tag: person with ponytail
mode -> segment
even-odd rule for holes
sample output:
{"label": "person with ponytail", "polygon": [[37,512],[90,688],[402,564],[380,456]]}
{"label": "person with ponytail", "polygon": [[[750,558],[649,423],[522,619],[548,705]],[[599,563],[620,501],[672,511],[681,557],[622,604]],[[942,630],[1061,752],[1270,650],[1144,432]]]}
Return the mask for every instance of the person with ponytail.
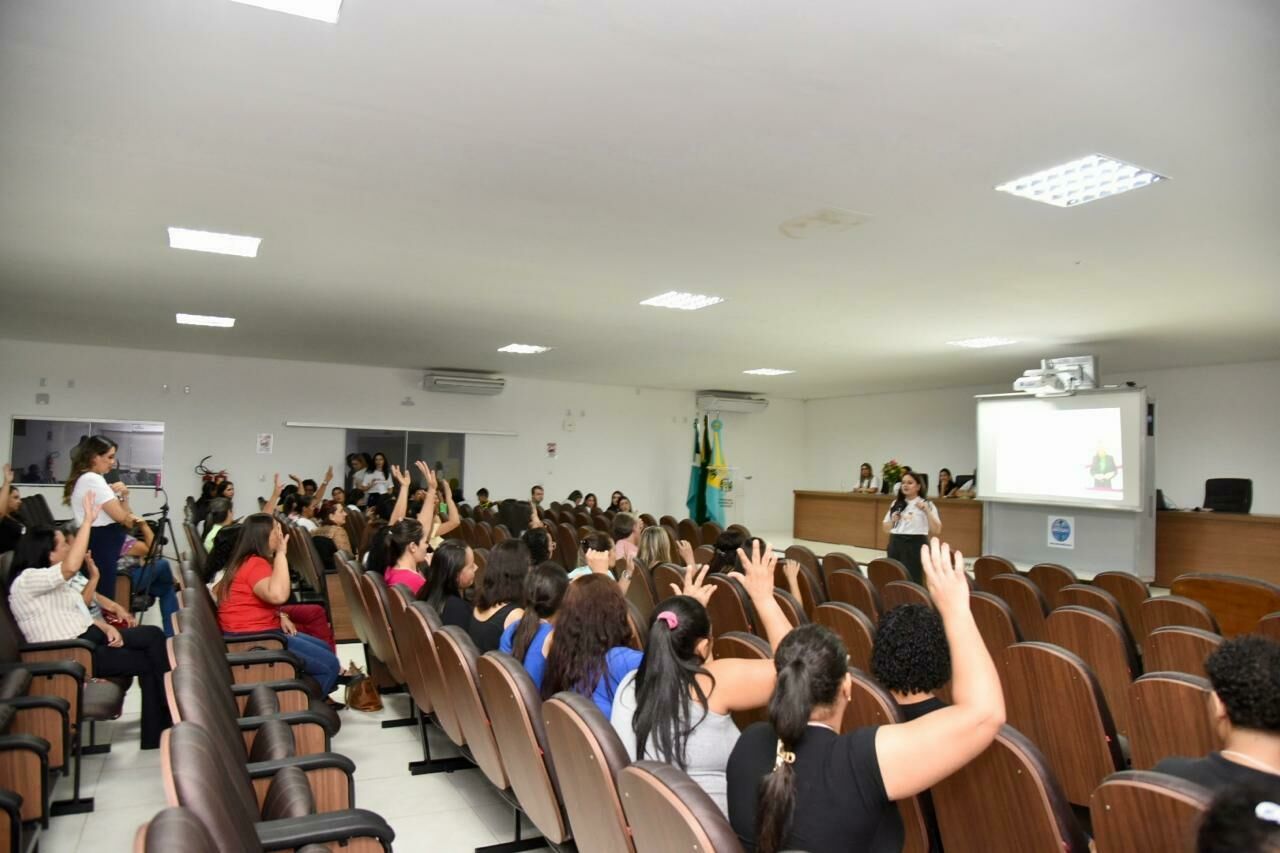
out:
{"label": "person with ponytail", "polygon": [[142,521],[129,507],[127,501],[128,489],[121,483],[109,484],[104,477],[116,467],[117,444],[106,436],[96,435],[87,438],[72,451],[72,468],[65,485],[63,503],[71,507],[77,528],[85,523],[84,508],[86,494],[92,494],[100,511],[92,525],[89,542],[90,552],[101,573],[97,591],[114,601],[118,559],[124,547],[127,531]]}
{"label": "person with ponytail", "polygon": [[777,682],[769,707],[769,721],[755,724],[743,732],[727,764],[729,819],[746,850],[770,853],[788,849],[822,853],[853,850],[899,851],[905,835],[895,802],[923,792],[977,757],[994,739],[1005,718],[1004,700],[994,665],[969,610],[969,589],[962,555],[935,540],[921,553],[921,564],[952,651],[952,704],[905,723],[866,727],[839,732],[852,689],[846,650],[838,637],[822,625],[808,624],[791,631],[774,653]]}
{"label": "person with ponytail", "polygon": [[452,625],[466,630],[471,620],[472,607],[464,597],[464,591],[473,585],[477,568],[472,547],[456,541],[445,541],[434,553],[429,570],[429,585],[419,592],[418,598],[424,601],[439,614],[444,626]]}
{"label": "person with ponytail", "polygon": [[405,585],[416,597],[426,583],[426,578],[420,573],[418,566],[427,560],[427,537],[426,530],[421,522],[415,519],[404,519],[389,527],[386,554],[388,565],[384,573],[384,580],[388,587],[397,584]]}
{"label": "person with ponytail", "polygon": [[530,572],[526,579],[524,591],[524,611],[520,621],[508,625],[500,639],[499,650],[520,660],[536,686],[541,689],[550,639],[557,613],[569,584],[568,574],[558,563],[543,562]]}
{"label": "person with ponytail", "polygon": [[[740,734],[730,714],[765,706],[774,690],[776,675],[772,660],[715,659],[711,653],[710,623],[705,606],[715,588],[703,585],[708,566],[687,573],[684,588],[658,606],[650,620],[644,659],[637,671],[623,679],[613,705],[611,721],[632,760],[656,760],[675,765],[691,776],[727,815],[726,765]],[[792,627],[772,595],[776,557],[767,544],[756,543],[750,556],[740,555],[744,573],[732,575],[746,587],[772,646],[778,647]]]}

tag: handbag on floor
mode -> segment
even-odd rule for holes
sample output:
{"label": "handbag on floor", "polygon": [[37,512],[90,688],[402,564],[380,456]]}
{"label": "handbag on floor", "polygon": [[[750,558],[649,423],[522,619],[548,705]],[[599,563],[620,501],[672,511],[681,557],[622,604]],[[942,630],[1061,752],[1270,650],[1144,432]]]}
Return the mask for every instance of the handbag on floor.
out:
{"label": "handbag on floor", "polygon": [[348,666],[353,675],[345,690],[345,703],[349,708],[360,711],[380,711],[384,707],[379,693],[371,678],[351,661]]}

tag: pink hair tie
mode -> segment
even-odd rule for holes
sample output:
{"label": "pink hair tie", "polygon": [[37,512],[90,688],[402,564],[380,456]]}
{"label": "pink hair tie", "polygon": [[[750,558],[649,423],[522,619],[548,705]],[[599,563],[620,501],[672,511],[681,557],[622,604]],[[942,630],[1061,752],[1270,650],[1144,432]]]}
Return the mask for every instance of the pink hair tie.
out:
{"label": "pink hair tie", "polygon": [[678,627],[679,621],[677,615],[671,611],[668,610],[658,613],[656,619],[665,622],[669,629],[670,630],[674,630]]}

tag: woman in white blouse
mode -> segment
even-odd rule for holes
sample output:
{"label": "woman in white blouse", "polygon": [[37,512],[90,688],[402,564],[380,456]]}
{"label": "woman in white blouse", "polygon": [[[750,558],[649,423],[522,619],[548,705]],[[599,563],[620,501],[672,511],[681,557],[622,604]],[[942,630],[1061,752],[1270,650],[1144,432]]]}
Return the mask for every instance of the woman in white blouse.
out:
{"label": "woman in white blouse", "polygon": [[83,511],[86,495],[92,495],[100,510],[91,526],[89,549],[101,571],[98,592],[114,600],[118,560],[128,531],[142,521],[128,506],[128,489],[121,483],[109,484],[104,476],[115,468],[117,444],[106,436],[96,435],[88,438],[72,451],[72,467],[65,486],[63,503],[71,507],[77,526],[88,527]]}
{"label": "woman in white blouse", "polygon": [[[30,643],[59,642],[80,639],[93,645],[93,677],[137,676],[141,691],[141,749],[158,749],[161,732],[172,724],[165,696],[163,678],[169,667],[164,634],[159,627],[150,626],[119,629],[91,616],[85,598],[68,580],[78,575],[86,560],[91,534],[102,509],[91,492],[85,494],[77,515],[85,519],[71,542],[61,532],[48,527],[27,530],[15,551],[8,594],[10,610],[25,640]],[[88,560],[89,588],[100,582],[94,560]]]}
{"label": "woman in white blouse", "polygon": [[860,467],[858,483],[854,487],[853,492],[859,494],[875,494],[879,492],[880,488],[880,481],[875,475],[871,465],[865,462]]}
{"label": "woman in white blouse", "polygon": [[921,556],[921,547],[927,545],[930,537],[941,536],[942,525],[936,506],[923,498],[921,481],[914,473],[908,472],[903,475],[896,498],[883,520],[884,529],[890,534],[887,556],[900,562],[906,567],[911,578],[916,583],[923,584],[924,578]]}

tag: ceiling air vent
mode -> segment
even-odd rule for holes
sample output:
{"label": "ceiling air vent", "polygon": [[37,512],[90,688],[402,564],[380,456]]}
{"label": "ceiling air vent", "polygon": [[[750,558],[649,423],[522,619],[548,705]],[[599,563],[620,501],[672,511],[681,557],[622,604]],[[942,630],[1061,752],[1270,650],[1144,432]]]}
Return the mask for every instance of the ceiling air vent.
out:
{"label": "ceiling air vent", "polygon": [[505,387],[505,378],[482,373],[471,373],[455,371],[448,372],[429,370],[424,374],[422,386],[424,390],[431,392],[466,394],[491,396],[501,393]]}

